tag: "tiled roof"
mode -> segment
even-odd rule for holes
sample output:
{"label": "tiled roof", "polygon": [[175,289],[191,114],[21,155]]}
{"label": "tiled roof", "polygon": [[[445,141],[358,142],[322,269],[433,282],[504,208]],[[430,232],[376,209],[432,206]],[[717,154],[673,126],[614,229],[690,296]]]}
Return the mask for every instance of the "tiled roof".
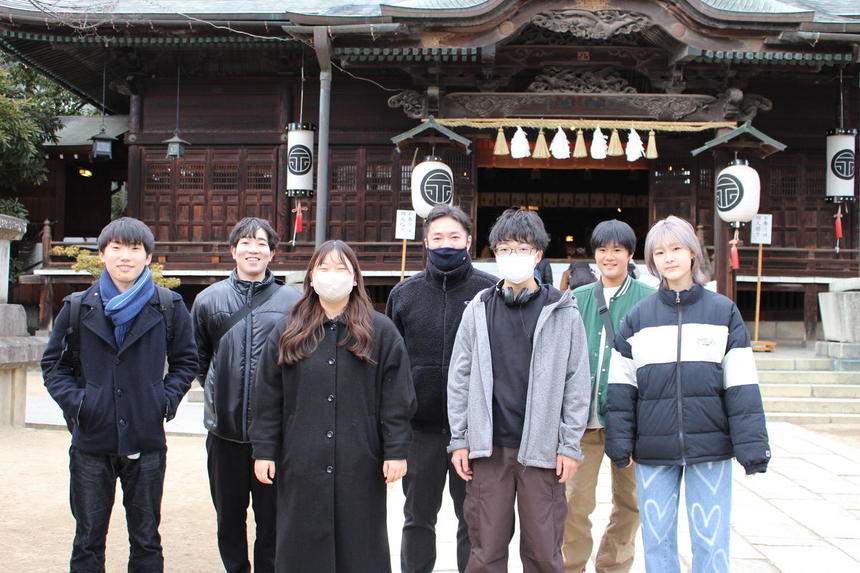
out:
{"label": "tiled roof", "polygon": [[[102,125],[102,116],[60,116],[63,126],[55,133],[58,139],[56,143],[46,143],[47,146],[86,146],[90,145],[92,137],[100,132]],[[116,138],[129,130],[129,117],[125,115],[105,116],[104,121],[106,135]]]}
{"label": "tiled roof", "polygon": [[[0,0],[0,11],[9,10],[51,18],[51,13],[73,16],[88,15],[103,17],[109,15],[153,15],[157,14],[230,15],[238,18],[255,16],[260,19],[277,21],[288,18],[289,14],[313,15],[337,17],[376,17],[384,15],[387,9],[393,9],[400,13],[404,11],[439,11],[473,9],[485,4],[489,7],[499,2],[492,0],[294,0],[288,3],[271,0],[41,0],[37,5],[46,9],[47,14],[27,0]],[[786,15],[802,15],[807,12],[809,19],[828,20],[838,16],[860,16],[860,3],[856,0],[687,0],[695,7],[711,13],[717,18],[721,16],[732,19],[751,14]]]}
{"label": "tiled roof", "polygon": [[702,50],[700,54],[693,57],[692,61],[711,62],[724,62],[781,65],[838,65],[849,64],[854,61],[851,53],[819,53],[787,52],[759,52],[725,51]]}

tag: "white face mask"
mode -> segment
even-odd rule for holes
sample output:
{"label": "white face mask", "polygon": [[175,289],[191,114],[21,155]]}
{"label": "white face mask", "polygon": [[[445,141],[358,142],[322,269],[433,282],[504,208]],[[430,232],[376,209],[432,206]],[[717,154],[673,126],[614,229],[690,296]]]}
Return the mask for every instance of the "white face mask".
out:
{"label": "white face mask", "polygon": [[512,284],[518,285],[524,283],[534,276],[534,270],[536,262],[534,254],[524,255],[511,254],[506,256],[496,257],[496,261],[499,271],[505,280]]}
{"label": "white face mask", "polygon": [[343,300],[349,296],[353,288],[354,277],[352,273],[340,272],[315,272],[312,277],[312,287],[321,300],[328,302],[335,302]]}

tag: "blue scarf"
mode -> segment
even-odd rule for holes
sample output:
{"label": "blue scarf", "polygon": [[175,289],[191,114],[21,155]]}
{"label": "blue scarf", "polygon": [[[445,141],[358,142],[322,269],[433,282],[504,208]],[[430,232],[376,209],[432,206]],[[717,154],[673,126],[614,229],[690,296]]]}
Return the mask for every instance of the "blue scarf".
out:
{"label": "blue scarf", "polygon": [[105,314],[114,324],[115,339],[118,347],[122,344],[133,320],[152,297],[155,291],[155,285],[151,278],[151,273],[148,267],[144,267],[143,271],[131,288],[122,293],[116,287],[107,271],[103,271],[99,280],[99,291],[103,301]]}

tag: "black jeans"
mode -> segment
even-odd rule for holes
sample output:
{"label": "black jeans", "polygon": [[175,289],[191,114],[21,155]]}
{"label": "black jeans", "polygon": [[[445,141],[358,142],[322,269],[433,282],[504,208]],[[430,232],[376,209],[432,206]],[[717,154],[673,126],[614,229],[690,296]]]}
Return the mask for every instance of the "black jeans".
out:
{"label": "black jeans", "polygon": [[116,481],[119,477],[123,493],[130,547],[128,569],[129,573],[162,573],[164,566],[160,534],[158,530],[166,462],[166,450],[143,452],[137,460],[111,455],[93,455],[72,447],[70,451],[70,508],[77,524],[70,564],[70,573],[99,573],[105,571],[105,542],[115,495]]}
{"label": "black jeans", "polygon": [[436,558],[436,538],[435,527],[442,500],[446,477],[458,522],[457,535],[457,562],[460,573],[465,570],[471,549],[467,526],[463,516],[463,503],[465,496],[465,483],[457,474],[450,462],[450,457],[446,450],[450,437],[448,433],[427,432],[413,429],[413,437],[407,459],[407,474],[403,480],[403,488],[406,499],[404,510],[405,519],[401,544],[401,568],[403,573],[432,573]]}
{"label": "black jeans", "polygon": [[250,497],[256,522],[256,540],[254,546],[254,570],[259,573],[273,573],[275,569],[276,511],[276,490],[274,486],[260,483],[254,476],[251,444],[227,441],[209,433],[206,442],[210,489],[217,516],[217,537],[220,554],[227,573],[250,573],[251,569],[248,557],[247,526],[247,510]]}

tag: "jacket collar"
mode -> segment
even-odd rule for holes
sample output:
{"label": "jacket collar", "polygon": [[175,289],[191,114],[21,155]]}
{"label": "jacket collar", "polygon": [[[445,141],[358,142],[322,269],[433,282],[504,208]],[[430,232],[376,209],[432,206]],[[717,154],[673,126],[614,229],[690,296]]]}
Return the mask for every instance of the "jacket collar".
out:
{"label": "jacket collar", "polygon": [[[632,283],[632,279],[628,273],[625,278],[624,282],[620,285],[613,297],[614,300],[623,296],[627,293]],[[593,288],[603,287],[602,280],[595,281]]]}
{"label": "jacket collar", "polygon": [[237,270],[234,268],[230,276],[230,280],[233,287],[237,292],[243,296],[247,296],[249,289],[253,288],[255,292],[263,289],[274,282],[277,282],[274,276],[268,268],[266,269],[264,277],[261,281],[251,281],[243,280],[238,277]]}
{"label": "jacket collar", "polygon": [[[661,286],[658,292],[658,296],[663,303],[670,306],[674,306],[678,304],[685,305],[689,305],[694,303],[701,298],[704,292],[704,288],[700,285],[694,284],[690,289],[678,292]],[[680,303],[677,302],[680,298]]]}
{"label": "jacket collar", "polygon": [[448,287],[452,286],[466,280],[472,274],[473,268],[470,256],[461,265],[450,271],[444,272],[435,267],[430,261],[428,256],[426,267],[426,274],[427,280],[439,285],[445,284]]}
{"label": "jacket collar", "polygon": [[[117,351],[113,323],[104,315],[103,304],[97,285],[88,291],[82,300],[82,305],[80,321],[82,326],[87,328]],[[148,331],[163,320],[161,312],[158,307],[159,303],[157,290],[153,296],[133,321],[119,352],[129,347]],[[98,312],[94,312],[89,309],[98,309]]]}

